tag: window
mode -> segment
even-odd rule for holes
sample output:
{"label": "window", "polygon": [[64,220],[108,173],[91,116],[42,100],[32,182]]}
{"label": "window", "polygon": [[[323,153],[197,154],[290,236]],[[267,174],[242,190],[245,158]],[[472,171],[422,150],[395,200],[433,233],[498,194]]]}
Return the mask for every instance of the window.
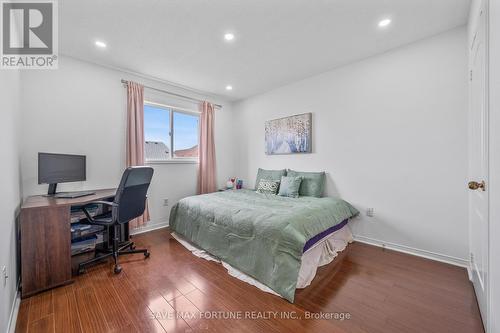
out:
{"label": "window", "polygon": [[144,106],[145,155],[146,162],[155,162],[174,161],[178,162],[197,161],[198,157],[199,121],[199,113],[192,111],[182,110],[172,107],[147,102]]}

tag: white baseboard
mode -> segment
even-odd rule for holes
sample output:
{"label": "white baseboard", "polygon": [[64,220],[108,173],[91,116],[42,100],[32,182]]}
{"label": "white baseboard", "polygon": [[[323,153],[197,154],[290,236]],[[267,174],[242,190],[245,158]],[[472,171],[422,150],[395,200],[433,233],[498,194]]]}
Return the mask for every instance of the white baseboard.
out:
{"label": "white baseboard", "polygon": [[169,226],[169,221],[168,220],[164,221],[150,222],[145,225],[141,227],[136,228],[130,231],[131,236],[132,235],[136,235],[155,230],[165,228]]}
{"label": "white baseboard", "polygon": [[473,274],[472,269],[470,265],[468,265],[467,269],[468,277],[471,282],[473,282]]}
{"label": "white baseboard", "polygon": [[17,283],[16,293],[11,309],[8,326],[7,327],[7,333],[14,333],[15,331],[16,324],[19,310],[20,306],[21,300],[19,289],[20,282]]}
{"label": "white baseboard", "polygon": [[363,236],[354,235],[354,240],[359,242],[368,244],[389,249],[400,252],[425,258],[469,269],[469,262],[468,260],[451,256],[430,251],[420,249],[403,245],[393,243],[375,239]]}

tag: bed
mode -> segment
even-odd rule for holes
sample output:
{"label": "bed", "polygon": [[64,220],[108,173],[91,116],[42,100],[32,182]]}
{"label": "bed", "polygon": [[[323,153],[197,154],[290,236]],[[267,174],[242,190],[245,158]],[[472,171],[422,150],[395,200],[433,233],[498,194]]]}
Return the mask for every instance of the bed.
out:
{"label": "bed", "polygon": [[[335,244],[348,242],[350,235],[347,225],[349,219],[358,214],[357,210],[344,200],[330,197],[319,198],[311,197],[292,198],[258,193],[252,190],[240,190],[226,191],[184,198],[172,207],[170,218],[170,226],[174,236],[186,246],[192,246],[192,250],[225,264],[232,275],[243,275],[251,279],[250,283],[263,286],[293,303],[296,288],[308,283],[312,280],[310,269],[306,269],[308,265],[325,264],[332,256],[325,256],[324,245],[328,246],[335,252],[341,248],[335,248]],[[304,260],[305,266],[302,262],[312,251],[315,263],[311,264],[311,260]],[[309,276],[299,279],[301,273]]]}

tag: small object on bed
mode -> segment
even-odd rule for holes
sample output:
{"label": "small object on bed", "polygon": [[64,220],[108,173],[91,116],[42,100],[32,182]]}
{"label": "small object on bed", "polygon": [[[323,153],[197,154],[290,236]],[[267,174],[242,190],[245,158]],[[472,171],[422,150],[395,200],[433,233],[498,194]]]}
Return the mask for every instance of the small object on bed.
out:
{"label": "small object on bed", "polygon": [[287,171],[287,176],[297,177],[300,176],[302,177],[302,181],[300,186],[299,193],[300,196],[310,196],[314,197],[321,198],[323,193],[326,176],[325,172],[306,172],[296,171],[289,169]]}
{"label": "small object on bed", "polygon": [[277,181],[281,181],[281,177],[286,175],[286,169],[278,170],[267,170],[259,168],[258,171],[256,178],[255,189],[257,190],[261,179]]}
{"label": "small object on bed", "polygon": [[235,185],[236,177],[231,177],[231,179],[230,177],[226,183],[226,189],[234,189]]}
{"label": "small object on bed", "polygon": [[278,195],[286,197],[297,198],[299,197],[299,191],[300,185],[302,181],[302,177],[298,177],[282,176],[280,184],[279,191]]}
{"label": "small object on bed", "polygon": [[276,195],[278,191],[279,185],[280,187],[280,182],[278,181],[269,180],[261,179],[260,181],[256,193]]}

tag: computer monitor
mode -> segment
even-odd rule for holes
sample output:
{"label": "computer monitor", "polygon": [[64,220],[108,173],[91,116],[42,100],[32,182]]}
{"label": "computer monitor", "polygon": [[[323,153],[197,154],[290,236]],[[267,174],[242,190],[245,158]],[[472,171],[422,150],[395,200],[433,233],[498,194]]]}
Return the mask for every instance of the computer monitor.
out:
{"label": "computer monitor", "polygon": [[53,153],[38,153],[38,184],[49,184],[48,195],[55,195],[56,193],[57,183],[61,183],[82,181],[86,181],[86,156],[82,155],[57,154]]}

